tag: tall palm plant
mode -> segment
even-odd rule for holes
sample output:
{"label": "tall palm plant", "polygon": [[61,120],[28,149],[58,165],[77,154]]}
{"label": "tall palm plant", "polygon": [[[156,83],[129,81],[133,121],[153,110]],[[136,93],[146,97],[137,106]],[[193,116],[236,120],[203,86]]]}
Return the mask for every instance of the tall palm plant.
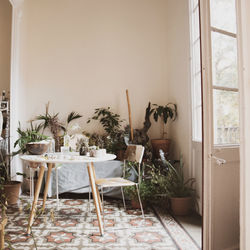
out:
{"label": "tall palm plant", "polygon": [[73,111],[68,115],[66,125],[65,125],[59,121],[59,116],[58,118],[59,113],[58,113],[51,115],[49,112],[49,101],[46,105],[46,109],[45,114],[37,116],[36,118],[37,120],[41,120],[43,121],[41,124],[43,131],[47,128],[49,128],[52,134],[55,141],[55,149],[57,152],[60,151],[60,140],[62,132],[64,133],[67,131],[69,123],[76,119],[83,117],[79,114]]}

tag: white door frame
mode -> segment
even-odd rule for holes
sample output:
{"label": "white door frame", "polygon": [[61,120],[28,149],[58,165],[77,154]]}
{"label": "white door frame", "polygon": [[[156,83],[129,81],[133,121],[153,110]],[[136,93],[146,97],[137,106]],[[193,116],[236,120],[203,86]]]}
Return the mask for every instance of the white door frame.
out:
{"label": "white door frame", "polygon": [[250,5],[249,0],[241,0],[237,2],[238,27],[237,25],[238,30],[239,38],[238,36],[239,45],[238,49],[239,53],[239,81],[240,103],[240,137],[241,141],[240,150],[240,217],[240,249],[245,250],[250,249],[250,198],[249,200],[250,194],[250,136],[250,38],[249,34],[250,20]]}
{"label": "white door frame", "polygon": [[[19,115],[20,104],[19,100],[20,94],[20,64],[21,66],[20,55],[21,33],[20,28],[23,14],[22,5],[25,0],[9,0],[12,6],[12,20],[11,43],[11,65],[10,88],[10,151],[13,152],[14,150],[14,143],[18,138],[17,128],[18,126],[19,118],[18,113]],[[22,172],[19,156],[15,156],[12,160],[11,165],[11,176],[16,179],[21,180],[21,177],[16,177],[16,172]]]}
{"label": "white door frame", "polygon": [[[211,35],[209,27],[210,27],[210,12],[209,14],[210,7],[209,0],[200,0],[201,26],[201,33],[202,45],[201,49],[202,57],[202,69],[203,91],[203,165],[204,163],[203,170],[204,175],[203,178],[203,232],[203,249],[212,250],[213,248],[213,218],[212,213],[213,209],[212,194],[212,161],[213,137],[211,126],[211,121],[213,121],[213,100],[211,79],[212,75],[211,54]],[[239,69],[239,75],[240,71],[241,63],[238,61]],[[236,0],[237,4],[240,1]],[[239,54],[238,58],[241,58]],[[232,246],[233,248],[238,246]],[[250,95],[249,98],[250,101]]]}
{"label": "white door frame", "polygon": [[[211,86],[210,82],[212,81],[211,76],[212,76],[211,69],[211,58],[207,56],[206,57],[202,56],[201,65],[202,63],[202,86],[203,108],[203,235],[202,241],[203,249],[211,249],[212,243],[212,228],[211,215],[212,211],[211,202],[212,197],[211,192],[211,159],[209,156],[213,153],[211,152],[212,144],[212,136],[210,126],[210,122],[212,118],[212,112],[204,112],[204,109],[212,110],[212,95],[208,95],[205,93],[211,93]],[[206,29],[201,27],[209,27],[209,14],[207,10],[209,10],[209,2],[205,0],[206,1],[200,1],[200,9],[201,41],[201,55],[211,55],[209,48],[211,48],[210,37]],[[206,103],[208,105],[203,105]]]}
{"label": "white door frame", "polygon": [[[240,136],[241,140],[240,151],[240,249],[245,250],[250,249],[250,198],[250,157],[249,159],[250,151],[250,38],[249,34],[250,20],[250,5],[249,0],[238,0],[237,3],[237,16],[238,49],[239,81],[240,105]],[[211,161],[210,156],[212,152],[210,152],[212,135],[209,133],[208,122],[211,118],[209,112],[205,112],[203,120],[204,149],[204,178],[204,190],[203,211],[204,215],[203,220],[203,249],[211,249],[212,244],[211,213],[211,192],[210,188],[211,180]],[[203,83],[203,93],[211,92],[209,81],[211,75],[209,71],[210,66],[210,58],[207,57],[202,63]],[[207,16],[208,2],[209,1],[201,1],[201,16],[202,14],[201,25],[206,28],[210,18]],[[201,32],[203,39],[202,53],[207,55],[206,48],[210,48],[210,39],[202,28]],[[211,97],[208,101],[206,95],[202,94],[204,99],[208,103],[208,107],[212,108],[211,103],[212,105]]]}

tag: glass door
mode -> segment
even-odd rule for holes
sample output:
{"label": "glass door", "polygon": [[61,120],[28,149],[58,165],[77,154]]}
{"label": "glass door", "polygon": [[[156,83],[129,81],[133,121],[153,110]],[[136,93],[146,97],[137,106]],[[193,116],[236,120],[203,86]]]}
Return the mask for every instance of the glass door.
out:
{"label": "glass door", "polygon": [[204,212],[205,215],[204,222],[205,227],[204,242],[206,249],[237,249],[239,242],[239,105],[238,82],[237,34],[236,25],[236,0],[203,0],[201,4],[202,16],[201,14],[202,26],[202,48],[203,92],[204,134]]}

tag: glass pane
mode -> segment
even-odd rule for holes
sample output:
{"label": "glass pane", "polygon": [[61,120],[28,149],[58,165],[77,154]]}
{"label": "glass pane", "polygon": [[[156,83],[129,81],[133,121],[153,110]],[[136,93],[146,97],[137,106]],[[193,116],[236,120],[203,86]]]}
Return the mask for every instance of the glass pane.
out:
{"label": "glass pane", "polygon": [[229,32],[236,33],[236,13],[235,0],[210,0],[210,8],[211,22],[211,26],[224,30]]}
{"label": "glass pane", "polygon": [[193,2],[193,10],[195,7],[196,9],[198,5],[198,1],[200,0],[195,0],[191,1]]}
{"label": "glass pane", "polygon": [[200,106],[195,109],[195,117],[197,122],[198,123],[194,124],[193,129],[194,129],[193,134],[193,140],[198,141],[202,141],[202,107]]}
{"label": "glass pane", "polygon": [[196,41],[200,36],[199,17],[199,8],[196,8],[194,12],[192,17],[193,19],[193,27],[192,25],[193,33],[193,41]]}
{"label": "glass pane", "polygon": [[212,32],[212,53],[213,75],[213,85],[220,86],[228,87],[237,88],[237,42],[235,38],[221,34],[216,32]]}
{"label": "glass pane", "polygon": [[200,40],[196,40],[198,41],[194,44],[193,48],[194,52],[193,50],[194,56],[193,54],[194,58],[193,60],[194,62],[194,72],[195,74],[201,71],[200,56]]}
{"label": "glass pane", "polygon": [[201,96],[201,72],[199,72],[194,78],[195,82],[194,83],[194,91],[195,99],[194,97],[195,101],[195,106],[200,106],[201,104],[202,97]]}
{"label": "glass pane", "polygon": [[201,73],[200,73],[193,77],[192,92],[193,92],[192,101],[192,107],[193,105],[192,112],[192,125],[193,131],[192,136],[193,134],[193,140],[197,141],[201,141],[202,139],[202,114],[201,95]]}
{"label": "glass pane", "polygon": [[238,93],[236,92],[218,90],[214,90],[213,94],[214,104],[214,144],[239,144],[239,104]]}
{"label": "glass pane", "polygon": [[191,3],[192,3],[191,16],[190,15],[191,21],[191,45],[192,65],[191,69],[192,75],[191,74],[192,100],[192,139],[195,141],[202,141],[202,117],[201,94],[201,73],[200,50],[200,37],[199,8],[198,4],[199,4],[198,0],[192,0]]}

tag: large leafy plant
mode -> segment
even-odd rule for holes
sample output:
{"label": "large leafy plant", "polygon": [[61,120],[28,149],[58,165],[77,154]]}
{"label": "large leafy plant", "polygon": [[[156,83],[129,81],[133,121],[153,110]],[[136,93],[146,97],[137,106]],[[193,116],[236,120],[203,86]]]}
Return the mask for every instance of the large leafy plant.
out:
{"label": "large leafy plant", "polygon": [[[126,165],[125,166],[124,173],[124,177],[127,179],[131,179],[139,184],[138,186],[141,200],[144,202],[146,202],[153,199],[151,198],[154,197],[154,187],[152,184],[150,179],[146,178],[144,176],[146,164],[143,164],[140,172],[138,168],[138,163],[130,162],[128,161]],[[129,186],[124,189],[126,195],[132,200],[138,201],[138,197],[137,190],[135,186]]]}
{"label": "large leafy plant", "polygon": [[14,144],[14,147],[19,146],[19,150],[13,153],[13,155],[15,155],[21,153],[25,153],[26,151],[26,145],[31,142],[37,142],[48,139],[48,136],[46,136],[40,133],[41,125],[33,126],[31,121],[31,127],[24,130],[23,129],[22,130],[19,122],[19,126],[17,130],[19,137],[20,138],[16,140]]}
{"label": "large leafy plant", "polygon": [[[125,136],[126,131],[121,129],[121,125],[123,121],[120,117],[120,115],[115,113],[111,111],[110,107],[106,108],[99,108],[95,109],[94,115],[90,118],[88,119],[87,123],[91,123],[91,120],[96,120],[100,122],[106,134],[103,139],[103,136],[99,136],[97,139],[101,137],[103,142],[102,146],[106,148],[108,152],[112,152],[114,153],[118,151],[118,150],[122,150],[126,149],[126,145],[124,139],[126,135]],[[98,140],[96,140],[96,134],[93,134],[92,139],[91,137],[89,141],[98,143]],[[96,144],[94,145],[98,146],[100,145]]]}
{"label": "large leafy plant", "polygon": [[163,124],[162,133],[162,137],[163,139],[167,132],[165,130],[166,125],[169,119],[174,121],[176,119],[177,115],[177,105],[172,103],[168,103],[167,105],[163,106],[155,104],[153,104],[153,108],[152,111],[154,120],[157,122],[159,118],[160,118]]}
{"label": "large leafy plant", "polygon": [[165,159],[165,158],[164,154],[162,150],[160,150],[160,155],[162,162],[166,168],[167,172],[167,174],[165,178],[164,179],[165,185],[165,189],[164,187],[165,194],[168,198],[177,197],[187,197],[194,196],[195,194],[195,189],[192,187],[196,179],[192,178],[185,179],[184,175],[183,166],[184,166],[183,162],[183,158],[181,157],[178,165],[176,166],[175,166]]}
{"label": "large leafy plant", "polygon": [[[2,184],[7,182],[10,181],[10,172],[8,158],[6,150],[6,145],[4,141],[1,143],[0,154],[0,188],[2,188],[1,185]],[[1,194],[1,189],[0,192]]]}
{"label": "large leafy plant", "polygon": [[99,121],[103,127],[107,134],[111,135],[111,136],[117,132],[121,127],[121,124],[123,120],[120,119],[120,115],[115,113],[111,111],[110,107],[106,108],[96,108],[94,114],[91,118],[88,119],[87,123],[90,123],[91,120],[99,120]]}

